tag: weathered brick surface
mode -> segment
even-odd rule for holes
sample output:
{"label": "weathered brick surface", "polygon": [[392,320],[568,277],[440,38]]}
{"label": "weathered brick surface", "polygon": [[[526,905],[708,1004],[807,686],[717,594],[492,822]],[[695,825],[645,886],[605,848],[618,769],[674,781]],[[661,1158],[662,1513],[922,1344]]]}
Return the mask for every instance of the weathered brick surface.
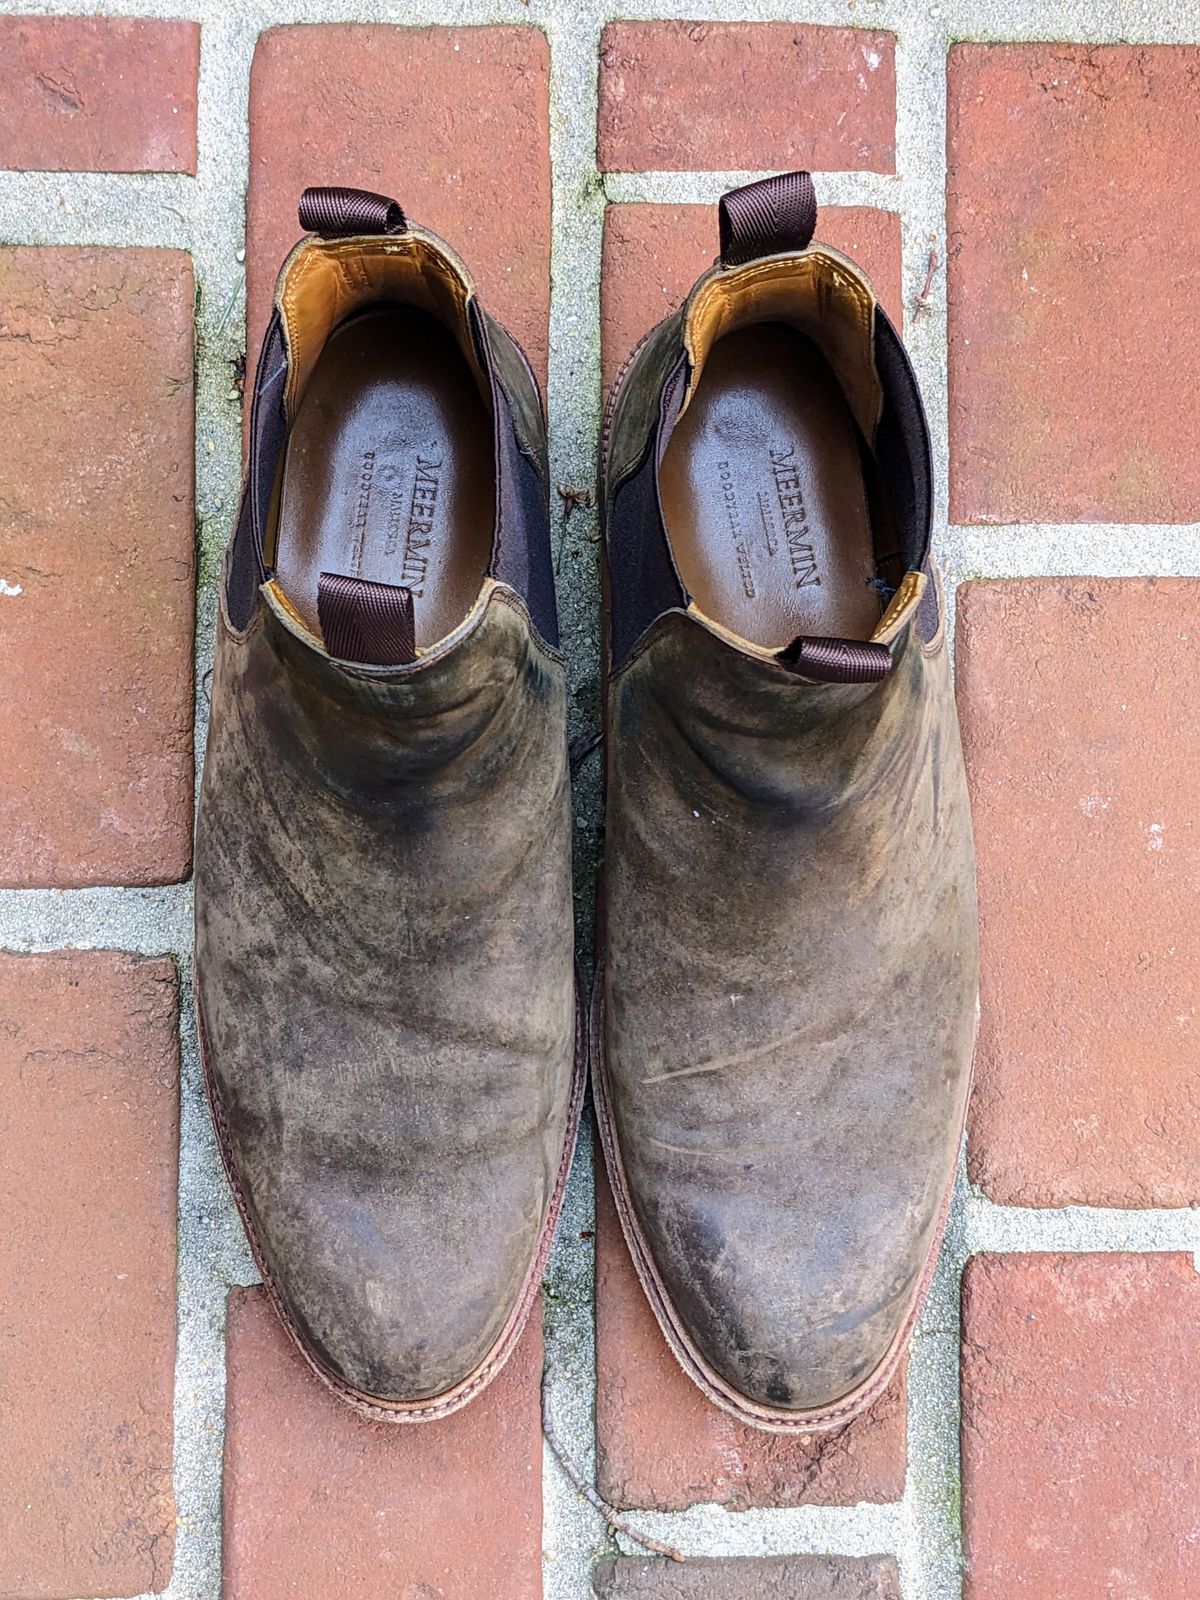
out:
{"label": "weathered brick surface", "polygon": [[1200,1394],[1195,1377],[1200,1361],[1200,1277],[1188,1255],[1054,1255],[982,1256],[970,1262],[964,1283],[962,1388],[965,1600],[1095,1600],[1102,1595],[1136,1600],[1186,1600],[1200,1592],[1200,1542],[1195,1527],[1200,1495]]}
{"label": "weathered brick surface", "polygon": [[598,1569],[594,1585],[598,1600],[901,1600],[896,1563],[888,1557],[790,1557],[689,1559],[683,1564],[659,1558],[622,1558],[605,1562]]}
{"label": "weathered brick surface", "polygon": [[97,250],[74,248],[0,249],[0,652],[0,885],[158,884],[183,878],[190,867],[192,819],[192,647],[194,606],[192,272],[185,253],[150,249]]}
{"label": "weathered brick surface", "polygon": [[345,183],[393,195],[412,218],[440,233],[462,255],[488,306],[524,347],[541,378],[545,376],[549,301],[550,185],[548,131],[548,48],[544,33],[532,27],[419,28],[385,25],[299,25],[270,30],[260,38],[252,71],[250,109],[251,170],[247,217],[249,350],[256,359],[280,262],[299,236],[296,210],[299,194],[310,184]]}
{"label": "weathered brick surface", "polygon": [[1193,299],[1194,242],[1200,231],[1200,191],[1192,180],[1197,149],[1195,98],[1200,48],[1054,44],[955,46],[949,58],[948,199],[950,362],[951,514],[956,521],[1186,521],[1200,517],[1200,460],[1192,422],[1200,400]]}
{"label": "weathered brick surface", "polygon": [[1033,1205],[1179,1206],[1200,1203],[1200,1103],[1194,1090],[1200,1061],[1200,920],[1196,915],[1200,844],[1194,801],[1200,789],[1200,730],[1194,706],[1200,674],[1200,580],[1031,579],[969,584],[958,591],[958,649],[961,716],[975,818],[983,948],[982,1009],[969,1143],[971,1175],[996,1201]]}
{"label": "weathered brick surface", "polygon": [[[628,203],[608,206],[605,220],[601,298],[602,364],[606,387],[637,340],[682,303],[697,277],[711,266],[719,248],[715,206]],[[870,277],[886,310],[899,324],[902,309],[900,220],[896,214],[868,208],[825,207],[820,210],[816,237],[854,259]]]}
{"label": "weathered brick surface", "polygon": [[626,1249],[606,1180],[598,1173],[596,1218],[597,1460],[599,1486],[604,1497],[617,1506],[677,1510],[696,1503],[715,1502],[735,1508],[895,1501],[904,1490],[906,1431],[903,1375],[865,1416],[839,1430],[792,1439],[745,1426],[710,1403],[677,1365],[647,1304]]}
{"label": "weathered brick surface", "polygon": [[895,107],[894,37],[877,31],[784,24],[681,22],[613,22],[602,36],[598,146],[600,166],[611,171],[778,169],[895,171]]}
{"label": "weathered brick surface", "polygon": [[82,1595],[129,1596],[163,1589],[170,1575],[174,1536],[172,1481],[172,1404],[175,1345],[175,1241],[178,1104],[177,1002],[173,964],[114,953],[65,951],[36,957],[0,954],[0,1465],[0,1594],[30,1600]]}
{"label": "weathered brick surface", "polygon": [[0,17],[0,167],[12,170],[128,172],[196,172],[196,130],[200,27],[195,22],[85,17]]}
{"label": "weathered brick surface", "polygon": [[232,1291],[228,1319],[228,1411],[225,1455],[224,1600],[293,1600],[297,1596],[320,1596],[322,1600],[481,1600],[536,1600],[540,1595],[541,1523],[540,1328],[535,1317],[511,1360],[485,1393],[459,1413],[433,1425],[370,1423],[328,1392],[310,1372],[288,1341],[260,1289]]}

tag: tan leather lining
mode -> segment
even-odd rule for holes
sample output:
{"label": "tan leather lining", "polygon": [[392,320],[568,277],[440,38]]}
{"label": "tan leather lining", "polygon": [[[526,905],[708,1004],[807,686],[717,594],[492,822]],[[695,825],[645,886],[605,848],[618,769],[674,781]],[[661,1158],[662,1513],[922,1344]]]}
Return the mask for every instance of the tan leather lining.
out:
{"label": "tan leather lining", "polygon": [[285,405],[291,417],[331,332],[354,313],[378,302],[412,306],[439,319],[452,331],[486,401],[490,404],[488,387],[470,335],[466,307],[475,290],[466,269],[444,242],[412,225],[403,235],[326,240],[310,237],[300,241],[281,271],[277,300],[290,359]]}
{"label": "tan leather lining", "polygon": [[835,375],[864,438],[873,443],[882,407],[882,390],[874,364],[874,316],[876,301],[870,286],[847,259],[825,246],[815,245],[803,253],[768,258],[737,269],[713,271],[699,280],[685,308],[684,337],[690,364],[690,377],[682,408],[686,410],[701,379],[708,356],[719,339],[752,323],[772,322],[787,324],[816,343]]}
{"label": "tan leather lining", "polygon": [[906,574],[886,610],[873,637],[875,642],[890,643],[914,616],[924,594],[928,581],[927,575],[919,571],[911,571]]}

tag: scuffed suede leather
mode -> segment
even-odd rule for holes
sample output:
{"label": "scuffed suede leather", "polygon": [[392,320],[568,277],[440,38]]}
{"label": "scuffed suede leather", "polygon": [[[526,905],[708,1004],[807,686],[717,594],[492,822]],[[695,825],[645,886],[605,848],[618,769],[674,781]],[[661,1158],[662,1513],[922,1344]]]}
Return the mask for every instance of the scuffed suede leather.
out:
{"label": "scuffed suede leather", "polygon": [[805,684],[781,666],[741,654],[690,616],[665,616],[611,684],[606,848],[606,1062],[621,1153],[640,1223],[680,1318],[707,1361],[738,1392],[767,1407],[822,1408],[870,1376],[901,1328],[917,1288],[957,1156],[975,1020],[976,941],[969,816],[946,652],[941,637],[930,655],[906,627],[893,672],[878,685]]}
{"label": "scuffed suede leather", "polygon": [[438,657],[401,671],[354,672],[329,661],[265,604],[244,638],[221,621],[197,848],[197,975],[209,1066],[221,1101],[237,1178],[272,1275],[300,1332],[330,1369],[370,1396],[417,1400],[447,1391],[483,1360],[512,1311],[535,1254],[563,1153],[575,1043],[564,665],[535,639],[522,604],[494,585],[464,636]]}
{"label": "scuffed suede leather", "polygon": [[[443,1415],[476,1395],[509,1355],[537,1292],[576,1127],[584,1072],[574,962],[565,665],[557,649],[544,422],[535,380],[516,344],[480,307],[461,262],[434,236],[407,223],[400,234],[302,241],[285,262],[255,387],[249,482],[225,564],[196,848],[196,989],[206,1081],[223,1156],[269,1291],[297,1345],[331,1388],[369,1414],[410,1420]],[[493,415],[495,490],[492,554],[476,600],[448,633],[406,665],[370,667],[331,659],[271,572],[271,495],[291,427],[288,393],[296,376],[295,326],[313,363],[337,293],[351,315],[363,283],[374,281],[384,302],[411,245],[470,340]],[[327,215],[370,216],[376,197],[319,190]],[[323,271],[322,258],[351,262],[353,270]],[[301,266],[317,300],[301,293]]]}
{"label": "scuffed suede leather", "polygon": [[[890,638],[894,667],[876,684],[813,683],[709,625],[681,592],[658,497],[657,466],[687,367],[685,309],[659,326],[632,360],[611,407],[603,500],[610,595],[604,944],[596,1047],[615,1150],[614,1185],[624,1181],[640,1248],[667,1304],[654,1306],[674,1347],[711,1397],[760,1426],[830,1425],[863,1405],[911,1326],[953,1182],[970,1076],[979,974],[971,824],[949,664],[942,630],[923,640],[912,604]],[[914,529],[911,568],[924,567],[929,528]],[[925,581],[915,570],[907,582],[918,596]]]}

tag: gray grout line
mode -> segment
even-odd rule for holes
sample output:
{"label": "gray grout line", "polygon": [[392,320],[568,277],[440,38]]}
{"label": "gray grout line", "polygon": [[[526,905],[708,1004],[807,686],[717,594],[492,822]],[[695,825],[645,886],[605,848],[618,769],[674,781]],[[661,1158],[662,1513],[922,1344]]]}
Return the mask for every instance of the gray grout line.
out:
{"label": "gray grout line", "polygon": [[1200,1211],[1193,1207],[1129,1209],[1073,1205],[1056,1208],[1028,1208],[995,1204],[971,1188],[960,1206],[968,1253],[1059,1252],[1179,1252],[1200,1256]]}
{"label": "gray grout line", "polygon": [[[241,405],[235,397],[233,365],[245,346],[244,199],[248,161],[247,105],[249,69],[257,31],[251,16],[234,8],[226,14],[207,13],[202,26],[193,251],[198,287],[196,477],[198,572],[196,612],[195,750],[197,790],[205,741],[212,656],[214,558],[227,538],[241,484]],[[180,1530],[168,1600],[220,1600],[227,1294],[231,1285],[258,1279],[224,1176],[202,1088],[190,965],[183,995],[183,1056],[180,1183],[179,1340],[175,1402],[176,1440],[175,1477]]]}
{"label": "gray grout line", "polygon": [[[944,549],[948,470],[945,179],[945,33],[935,7],[900,31],[896,43],[896,166],[903,185],[902,234],[903,331],[921,387],[929,421],[935,477],[934,550]],[[957,1380],[960,1264],[953,1246],[958,1224],[956,1203],[947,1222],[946,1243],[912,1341],[907,1367],[908,1459],[900,1536],[896,1550],[905,1600],[955,1600],[961,1589],[961,1534]],[[933,251],[941,265],[933,276],[924,314],[914,315],[914,301],[928,277]]]}
{"label": "gray grout line", "polygon": [[[545,18],[550,48],[549,104],[552,187],[552,293],[547,394],[552,484],[593,489],[600,419],[599,364],[599,285],[604,202],[595,163],[598,23],[571,15]],[[595,1384],[594,1245],[581,1237],[595,1222],[590,1116],[584,1122],[544,1285],[543,1306],[547,1396],[556,1433],[585,1477],[595,1480],[594,1409]],[[570,665],[570,732],[598,723],[599,591],[597,511],[584,505],[567,516],[561,497],[552,490],[553,536],[558,557],[561,634]],[[590,1567],[607,1534],[601,1518],[569,1482],[547,1445],[543,1447],[543,1588],[545,1600],[576,1600],[591,1593]],[[592,761],[576,780],[573,799],[577,828],[577,923],[581,935],[591,916],[600,802],[599,761]],[[581,969],[590,972],[590,948],[580,950]]]}
{"label": "gray grout line", "polygon": [[[714,206],[726,191],[771,175],[768,171],[729,170],[721,172],[688,171],[684,172],[663,171],[631,173],[610,172],[602,175],[605,196],[610,203],[684,204]],[[897,176],[867,172],[831,172],[813,174],[819,206],[861,206],[897,211],[902,205],[903,185]]]}
{"label": "gray grout line", "polygon": [[20,952],[47,951],[62,948],[125,950],[144,955],[190,953],[192,941],[192,893],[190,883],[151,888],[0,889],[0,949]]}
{"label": "gray grout line", "polygon": [[939,558],[943,573],[957,583],[973,577],[1006,578],[1034,576],[1127,577],[1150,576],[1200,576],[1200,524],[1010,524],[997,526],[951,525],[941,536]]}
{"label": "gray grout line", "polygon": [[[553,196],[551,348],[548,393],[554,482],[590,488],[599,418],[599,273],[604,202],[706,204],[759,172],[606,174],[595,167],[596,49],[607,16],[828,23],[897,31],[897,175],[839,171],[815,176],[820,204],[879,206],[902,214],[906,333],[930,411],[938,489],[936,545],[950,591],[966,577],[1200,575],[1200,526],[1114,525],[946,526],[947,439],[944,198],[945,52],[950,39],[1193,42],[1200,38],[1200,0],[1167,7],[1139,0],[953,0],[932,7],[882,0],[865,15],[848,14],[841,0],[660,0],[652,5],[535,0],[303,0],[246,7],[237,0],[108,0],[106,14],[200,18],[202,39],[198,175],[0,173],[0,240],[19,243],[165,246],[191,252],[201,299],[197,324],[197,514],[202,567],[197,602],[197,771],[204,747],[215,563],[235,510],[241,470],[241,407],[229,398],[233,361],[244,347],[244,293],[217,334],[217,326],[242,277],[249,65],[259,30],[281,22],[525,23],[543,27],[551,43],[550,113]],[[715,1506],[634,1515],[635,1523],[692,1553],[897,1553],[905,1600],[959,1600],[960,1582],[957,1361],[960,1271],[968,1255],[983,1250],[1200,1250],[1200,1213],[1185,1210],[1025,1209],[994,1204],[969,1186],[962,1166],[941,1263],[909,1357],[909,1474],[899,1503],[731,1512]],[[180,970],[182,1050],[177,1358],[174,1481],[180,1521],[168,1600],[219,1600],[225,1301],[229,1286],[257,1279],[220,1167],[199,1080],[191,986],[191,888],[178,884],[151,889],[0,890],[0,949],[108,948],[174,953]],[[585,1129],[546,1279],[545,1332],[550,1398],[557,1428],[584,1472],[594,1472],[593,1246],[580,1236],[592,1226],[591,1134]],[[594,510],[566,514],[554,497],[563,633],[572,661],[572,728],[596,716],[597,576]],[[547,1451],[543,1472],[545,1600],[586,1600],[593,1557],[609,1544],[601,1518],[577,1498]],[[599,794],[595,762],[575,793],[581,850],[581,927],[587,927]],[[0,13],[77,14],[79,0],[0,0]],[[926,316],[910,315],[933,247],[941,260]]]}
{"label": "gray grout line", "polygon": [[[715,1505],[698,1505],[681,1512],[632,1512],[628,1518],[639,1530],[679,1548],[685,1556],[839,1555],[864,1556],[894,1552],[903,1537],[903,1503],[873,1504],[864,1502],[850,1506],[807,1505],[793,1508],[734,1511]],[[626,1554],[643,1554],[637,1546],[623,1536],[617,1541]]]}
{"label": "gray grout line", "polygon": [[0,222],[4,242],[109,246],[132,245],[188,249],[191,235],[189,216],[195,205],[196,179],[187,176],[156,174],[36,173],[3,170],[0,174]]}

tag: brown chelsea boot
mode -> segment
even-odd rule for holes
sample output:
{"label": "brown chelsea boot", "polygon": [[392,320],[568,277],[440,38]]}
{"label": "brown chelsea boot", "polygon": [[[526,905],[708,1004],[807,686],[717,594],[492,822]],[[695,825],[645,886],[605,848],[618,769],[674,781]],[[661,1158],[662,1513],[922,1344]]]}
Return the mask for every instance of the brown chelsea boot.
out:
{"label": "brown chelsea boot", "polygon": [[709,1398],[746,1423],[798,1433],[844,1423],[880,1395],[902,1357],[930,1277],[954,1177],[970,1074],[977,996],[977,928],[971,828],[938,584],[930,560],[931,462],[921,399],[903,346],[859,269],[812,238],[817,210],[808,174],[786,174],[726,195],[720,206],[721,260],[633,354],[610,399],[603,463],[608,648],[605,932],[593,1023],[596,1106],[612,1187],[639,1277],[674,1354]]}
{"label": "brown chelsea boot", "polygon": [[196,989],[206,1081],[222,1155],[266,1288],[292,1339],[329,1388],[372,1416],[403,1421],[442,1417],[477,1395],[509,1356],[537,1294],[572,1150],[581,1096],[581,1033],[574,976],[564,658],[559,654],[549,533],[544,424],[536,384],[514,340],[483,311],[459,258],[385,198],[352,190],[306,190],[300,224],[311,229],[283,265],[254,390],[248,481],[222,575],[211,714],[196,846]]}

